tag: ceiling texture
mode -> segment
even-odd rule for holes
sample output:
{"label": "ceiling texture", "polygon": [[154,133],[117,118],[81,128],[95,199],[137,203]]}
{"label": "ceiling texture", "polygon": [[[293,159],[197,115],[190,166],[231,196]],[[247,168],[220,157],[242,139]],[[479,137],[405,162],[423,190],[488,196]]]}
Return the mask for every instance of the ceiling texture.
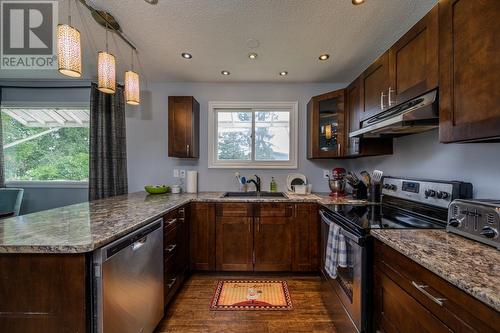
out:
{"label": "ceiling texture", "polygon": [[[155,6],[141,0],[87,0],[88,4],[111,13],[121,25],[124,34],[138,47],[138,62],[135,67],[147,82],[349,82],[358,75],[372,62],[436,4],[438,0],[367,0],[363,5],[353,6],[350,0],[159,0]],[[83,39],[84,78],[95,79],[97,52],[104,49],[104,29],[94,21],[87,9],[79,3],[76,9],[73,4],[73,25],[81,31]],[[116,55],[118,80],[123,81],[123,72],[130,67],[131,50],[118,36],[112,34],[110,38],[110,51]],[[0,71],[0,78],[26,78],[49,79],[63,77],[54,71],[12,71]],[[59,0],[59,20],[66,23],[68,0]],[[323,53],[331,54],[328,61],[319,61],[318,56]],[[194,57],[189,60],[181,58],[181,52],[190,52]],[[258,57],[255,61],[247,58],[250,52],[258,53]],[[232,75],[222,76],[221,70],[228,70]],[[278,74],[282,71],[287,71],[288,75],[283,77]]]}

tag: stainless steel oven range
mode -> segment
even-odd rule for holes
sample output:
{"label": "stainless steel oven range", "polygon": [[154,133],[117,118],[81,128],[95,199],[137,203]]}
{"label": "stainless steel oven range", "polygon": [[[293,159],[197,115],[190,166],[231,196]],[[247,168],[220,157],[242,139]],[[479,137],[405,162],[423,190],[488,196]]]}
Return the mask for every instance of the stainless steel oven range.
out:
{"label": "stainless steel oven range", "polygon": [[[371,269],[372,259],[370,229],[445,229],[447,222],[448,207],[452,200],[463,198],[470,198],[472,194],[472,184],[454,181],[442,181],[409,179],[390,177],[384,177],[383,182],[382,199],[380,204],[355,205],[323,205],[320,210],[321,224],[321,271],[323,279],[323,284],[327,286],[324,290],[331,292],[329,302],[337,302],[341,304],[334,316],[335,320],[343,321],[339,326],[348,322],[353,332],[369,332],[371,324],[370,302],[371,286]],[[327,255],[331,255],[331,251],[336,251],[338,247],[329,246],[328,241],[332,228],[339,228],[343,243],[340,247],[346,254],[345,264],[337,267],[335,276],[331,275],[325,267],[327,263]],[[343,326],[343,330],[350,331]]]}

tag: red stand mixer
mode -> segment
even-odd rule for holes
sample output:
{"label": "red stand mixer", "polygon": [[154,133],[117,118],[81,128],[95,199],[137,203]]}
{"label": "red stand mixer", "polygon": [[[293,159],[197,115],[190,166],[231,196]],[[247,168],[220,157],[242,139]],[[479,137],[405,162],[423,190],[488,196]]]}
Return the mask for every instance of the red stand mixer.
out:
{"label": "red stand mixer", "polygon": [[335,168],[332,170],[332,174],[330,178],[329,176],[329,186],[331,191],[330,196],[334,197],[335,198],[345,197],[346,195],[345,188],[346,190],[346,170],[343,168]]}

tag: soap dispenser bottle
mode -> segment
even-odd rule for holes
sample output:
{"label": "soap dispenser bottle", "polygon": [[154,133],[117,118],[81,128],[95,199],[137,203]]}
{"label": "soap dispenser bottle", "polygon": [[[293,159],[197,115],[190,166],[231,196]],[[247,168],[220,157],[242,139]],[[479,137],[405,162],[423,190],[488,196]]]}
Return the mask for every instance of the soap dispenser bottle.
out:
{"label": "soap dispenser bottle", "polygon": [[270,183],[270,192],[277,192],[277,184],[273,176]]}

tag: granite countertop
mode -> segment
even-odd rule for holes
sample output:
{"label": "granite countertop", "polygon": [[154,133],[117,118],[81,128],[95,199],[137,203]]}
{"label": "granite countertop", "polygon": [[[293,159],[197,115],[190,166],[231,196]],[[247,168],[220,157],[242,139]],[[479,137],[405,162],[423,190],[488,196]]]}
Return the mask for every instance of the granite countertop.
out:
{"label": "granite countertop", "polygon": [[0,253],[83,253],[92,251],[157,219],[169,211],[192,201],[205,202],[323,202],[335,203],[325,194],[298,195],[287,192],[283,198],[276,197],[268,198],[222,198],[223,192],[203,192],[196,194],[175,194],[149,195],[145,192],[138,192],[125,195],[67,206],[21,216],[8,218],[0,221]]}
{"label": "granite countertop", "polygon": [[494,248],[472,241],[460,236],[448,233],[444,230],[372,230],[371,234],[378,239],[392,248],[446,280],[467,293],[497,310],[500,311],[500,252]]}

